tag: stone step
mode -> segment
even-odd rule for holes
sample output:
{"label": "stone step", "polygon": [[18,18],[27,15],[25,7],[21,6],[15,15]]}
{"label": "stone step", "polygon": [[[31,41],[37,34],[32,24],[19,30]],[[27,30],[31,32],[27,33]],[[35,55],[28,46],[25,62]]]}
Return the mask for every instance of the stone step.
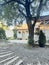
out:
{"label": "stone step", "polygon": [[0,49],[0,53],[3,52],[9,51],[9,49]]}
{"label": "stone step", "polygon": [[0,55],[0,58],[11,55],[12,54],[14,53],[12,52],[13,53],[9,53],[4,55]]}
{"label": "stone step", "polygon": [[19,59],[18,55],[17,57],[15,57],[3,65],[13,65],[13,63]]}
{"label": "stone step", "polygon": [[15,65],[23,65],[23,60],[20,59]]}
{"label": "stone step", "polygon": [[16,57],[16,55],[5,59],[1,61],[0,60],[0,64],[1,64],[5,65],[3,64],[5,63]]}
{"label": "stone step", "polygon": [[4,55],[0,55],[0,61],[4,60],[5,59],[9,58],[15,55],[15,53],[13,52],[11,53],[9,53]]}
{"label": "stone step", "polygon": [[10,53],[12,53],[12,51],[4,51],[6,52],[1,52],[0,55],[4,55]]}

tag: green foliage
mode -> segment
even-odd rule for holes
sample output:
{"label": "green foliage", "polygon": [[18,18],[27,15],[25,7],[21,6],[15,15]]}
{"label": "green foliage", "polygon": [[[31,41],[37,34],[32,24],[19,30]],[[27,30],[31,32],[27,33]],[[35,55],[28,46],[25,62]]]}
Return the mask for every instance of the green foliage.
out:
{"label": "green foliage", "polygon": [[6,37],[5,32],[1,27],[0,29],[0,39],[5,39]]}
{"label": "green foliage", "polygon": [[46,37],[42,30],[41,30],[39,34],[39,39],[38,43],[39,41],[39,46],[42,47],[44,47],[46,42]]}
{"label": "green foliage", "polygon": [[8,37],[7,40],[14,40],[14,37]]}
{"label": "green foliage", "polygon": [[28,36],[28,44],[32,46],[33,44],[34,46],[34,41],[32,37],[29,38]]}
{"label": "green foliage", "polygon": [[23,18],[22,14],[20,14],[18,10],[19,6],[16,2],[16,4],[13,2],[10,3],[4,6],[3,10],[4,14],[4,15],[1,16],[3,17],[7,20],[7,24],[10,25],[11,25],[12,21],[14,21],[14,25],[17,20],[18,24],[21,18],[21,22],[23,20],[22,16]]}
{"label": "green foliage", "polygon": [[14,33],[14,39],[18,38],[17,37],[17,30],[14,29],[13,31]]}

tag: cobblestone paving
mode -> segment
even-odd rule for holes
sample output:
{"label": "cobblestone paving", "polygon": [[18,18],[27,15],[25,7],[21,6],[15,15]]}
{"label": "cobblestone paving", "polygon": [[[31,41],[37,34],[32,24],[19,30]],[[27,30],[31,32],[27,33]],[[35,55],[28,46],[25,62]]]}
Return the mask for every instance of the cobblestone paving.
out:
{"label": "cobblestone paving", "polygon": [[18,63],[22,62],[24,63],[20,65],[24,65],[49,65],[49,48],[44,47],[46,48],[38,48],[40,47],[36,48],[30,48],[30,49],[24,44],[18,44],[12,43],[14,44],[9,44],[5,46],[5,44],[3,48],[2,46],[0,49],[0,65],[19,65],[19,64],[16,63],[20,62]]}

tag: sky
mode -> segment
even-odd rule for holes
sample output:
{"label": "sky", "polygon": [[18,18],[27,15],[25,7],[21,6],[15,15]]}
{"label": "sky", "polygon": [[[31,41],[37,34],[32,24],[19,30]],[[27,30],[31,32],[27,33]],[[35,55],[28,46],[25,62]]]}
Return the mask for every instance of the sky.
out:
{"label": "sky", "polygon": [[[42,12],[42,15],[40,16],[44,16],[49,15],[49,11],[45,11],[47,12]],[[23,23],[26,23],[26,21],[23,21]]]}
{"label": "sky", "polygon": [[44,12],[42,14],[43,16],[48,15],[49,15],[49,11]]}

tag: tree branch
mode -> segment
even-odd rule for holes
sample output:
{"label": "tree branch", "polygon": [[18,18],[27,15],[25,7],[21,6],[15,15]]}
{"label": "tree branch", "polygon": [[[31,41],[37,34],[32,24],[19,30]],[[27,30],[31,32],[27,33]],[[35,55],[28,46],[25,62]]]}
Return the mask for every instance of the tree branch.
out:
{"label": "tree branch", "polygon": [[40,16],[40,12],[42,8],[43,4],[43,0],[40,0],[40,2],[37,12],[37,16],[35,18],[33,26],[35,26],[35,24],[39,18]]}
{"label": "tree branch", "polygon": [[7,1],[2,4],[0,4],[0,6],[3,6],[12,2],[14,0],[11,0]]}
{"label": "tree branch", "polygon": [[19,8],[18,10],[23,16],[27,17]]}
{"label": "tree branch", "polygon": [[46,4],[48,0],[45,0],[43,4],[43,5],[47,5]]}
{"label": "tree branch", "polygon": [[19,4],[23,5],[24,7],[25,5],[25,4],[19,0],[13,0]]}
{"label": "tree branch", "polygon": [[40,0],[40,2],[37,12],[37,18],[39,18],[41,9],[42,9],[43,4],[43,0]]}
{"label": "tree branch", "polygon": [[30,4],[34,2],[35,1],[33,0],[28,3]]}
{"label": "tree branch", "polygon": [[0,4],[2,6],[3,6],[12,2],[18,2],[16,3],[23,5],[24,6],[26,5],[19,0],[10,0],[8,1],[7,1],[2,4]]}

